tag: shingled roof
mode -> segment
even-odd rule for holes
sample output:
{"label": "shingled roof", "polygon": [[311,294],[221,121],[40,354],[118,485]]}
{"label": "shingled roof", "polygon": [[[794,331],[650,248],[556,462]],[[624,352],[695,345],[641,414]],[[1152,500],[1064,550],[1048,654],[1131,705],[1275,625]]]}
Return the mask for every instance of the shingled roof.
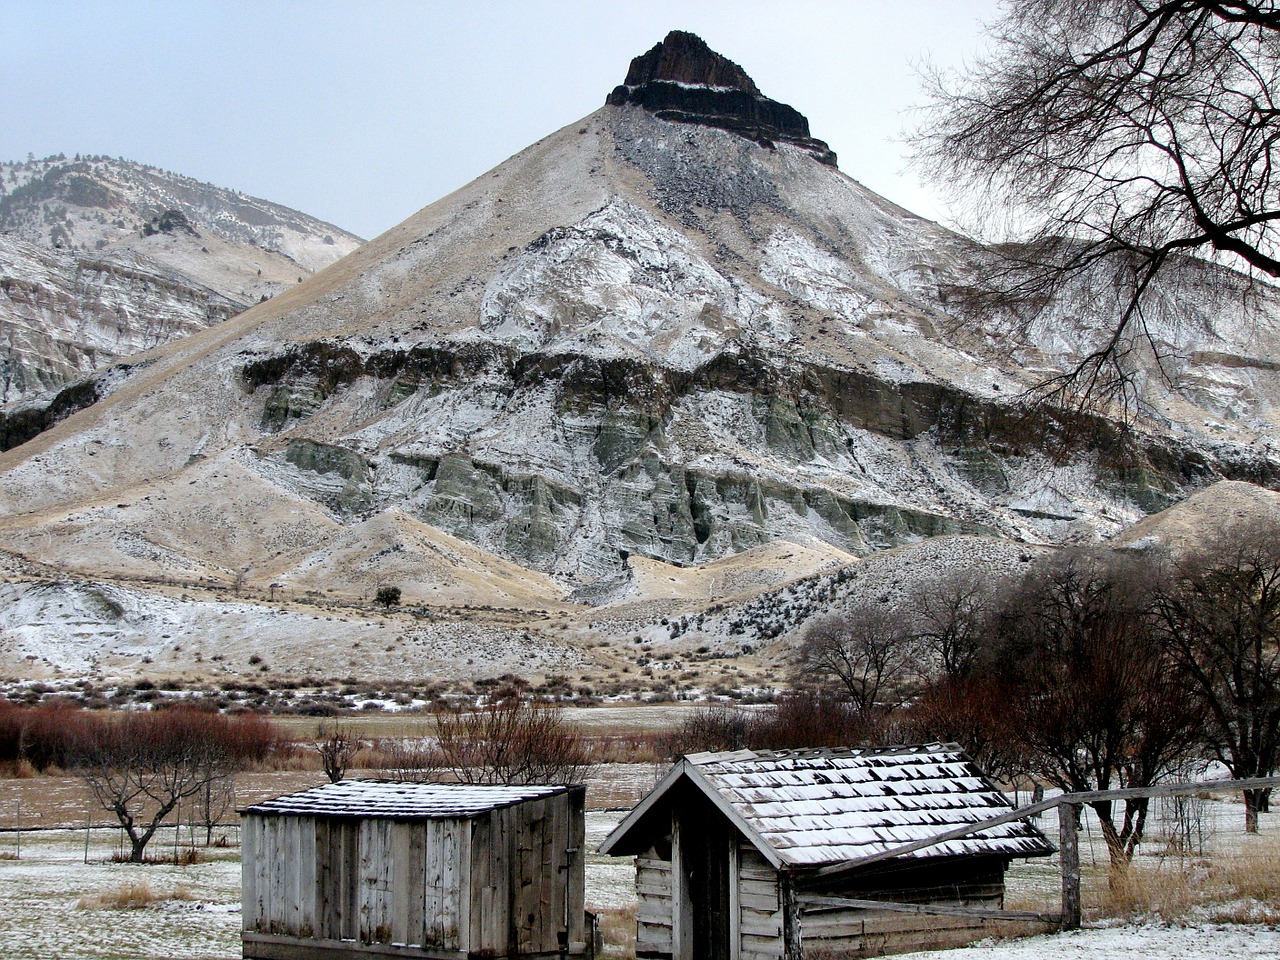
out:
{"label": "shingled roof", "polygon": [[[604,841],[600,852],[621,855],[642,852],[653,834],[643,828],[676,784],[685,780],[703,791],[775,867],[817,867],[853,862],[966,825],[979,823],[1013,810],[1009,801],[957,744],[936,744],[878,749],[830,749],[768,752],[743,751],[695,754],[684,757]],[[974,854],[1025,857],[1049,855],[1054,849],[1036,828],[1017,820],[903,855],[918,858]]]}
{"label": "shingled roof", "polygon": [[329,783],[255,804],[239,812],[252,814],[333,817],[368,817],[398,819],[446,819],[469,818],[490,810],[566,792],[569,788],[562,786],[501,786],[355,780],[346,780],[336,783]]}

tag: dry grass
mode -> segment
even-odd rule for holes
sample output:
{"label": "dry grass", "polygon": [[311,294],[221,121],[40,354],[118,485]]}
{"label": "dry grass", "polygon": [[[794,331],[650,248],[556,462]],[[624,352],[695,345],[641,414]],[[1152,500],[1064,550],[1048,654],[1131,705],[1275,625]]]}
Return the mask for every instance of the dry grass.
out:
{"label": "dry grass", "polygon": [[117,889],[97,894],[87,895],[80,898],[76,905],[76,909],[89,910],[120,910],[143,909],[156,903],[166,901],[190,901],[195,899],[191,892],[183,886],[164,894],[157,894],[146,881],[137,882],[127,881]]}
{"label": "dry grass", "polygon": [[1250,850],[1235,855],[1206,858],[1169,858],[1155,866],[1137,865],[1111,878],[1100,879],[1089,898],[1097,915],[1124,919],[1159,918],[1167,922],[1184,919],[1228,923],[1280,923],[1280,841],[1269,837]]}
{"label": "dry grass", "polygon": [[603,947],[602,957],[614,960],[635,960],[636,920],[637,907],[633,904],[624,907],[612,908],[604,908],[597,911]]}

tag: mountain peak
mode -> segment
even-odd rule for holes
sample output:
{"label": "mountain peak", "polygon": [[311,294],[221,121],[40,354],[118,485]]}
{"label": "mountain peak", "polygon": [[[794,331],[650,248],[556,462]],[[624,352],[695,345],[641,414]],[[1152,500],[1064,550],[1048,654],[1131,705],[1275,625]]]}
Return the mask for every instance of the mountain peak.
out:
{"label": "mountain peak", "polygon": [[741,66],[712,50],[699,36],[679,30],[670,32],[663,41],[632,60],[624,83],[614,89],[605,102],[617,106],[636,104],[664,120],[708,126],[730,131],[772,149],[780,141],[805,149],[826,165],[836,166],[836,155],[825,142],[811,138],[807,119],[793,107],[765,97]]}
{"label": "mountain peak", "polygon": [[661,41],[644,54],[633,59],[625,81],[626,86],[639,86],[654,80],[696,85],[738,89],[758,98],[763,95],[742,67],[714,51],[698,35],[674,29]]}

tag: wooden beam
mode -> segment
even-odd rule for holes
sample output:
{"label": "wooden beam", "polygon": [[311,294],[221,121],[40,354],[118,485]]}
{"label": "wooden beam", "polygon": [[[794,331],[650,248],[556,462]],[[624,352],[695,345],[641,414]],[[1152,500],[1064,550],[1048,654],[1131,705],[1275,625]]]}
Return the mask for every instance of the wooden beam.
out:
{"label": "wooden beam", "polygon": [[1061,929],[1066,930],[1075,930],[1081,927],[1081,884],[1077,817],[1081,807],[1075,804],[1065,803],[1059,806],[1060,859],[1062,892],[1061,905]]}
{"label": "wooden beam", "polygon": [[783,873],[779,877],[783,941],[783,960],[804,960],[801,924],[801,911],[797,896],[795,880],[793,876]]}
{"label": "wooden beam", "polygon": [[1162,797],[1222,792],[1234,792],[1280,786],[1280,776],[1235,780],[1223,780],[1159,785],[1148,787],[1084,792],[1062,795],[1054,799],[1058,802],[1073,803],[1088,803],[1098,801],[1135,799],[1145,797]]}
{"label": "wooden beam", "polygon": [[821,896],[799,895],[797,899],[801,908],[825,907],[918,914],[1028,921],[1058,923],[1060,918],[1057,914],[926,903],[908,903]]}
{"label": "wooden beam", "polygon": [[1017,809],[987,820],[972,824],[964,825],[931,837],[898,846],[855,860],[830,865],[806,874],[806,878],[822,878],[847,872],[880,861],[894,858],[951,840],[961,838],[988,828],[1023,819],[1058,805],[1063,798],[1056,797],[1023,808]]}

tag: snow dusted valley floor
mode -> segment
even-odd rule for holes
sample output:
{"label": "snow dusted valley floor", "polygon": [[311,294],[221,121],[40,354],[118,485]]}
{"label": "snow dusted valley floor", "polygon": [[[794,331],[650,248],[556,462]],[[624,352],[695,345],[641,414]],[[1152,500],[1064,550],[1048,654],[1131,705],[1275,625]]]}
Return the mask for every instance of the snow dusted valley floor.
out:
{"label": "snow dusted valley floor", "polygon": [[[216,832],[230,841],[227,847],[199,848],[201,862],[179,866],[161,863],[139,866],[111,861],[119,848],[118,831],[101,827],[101,815],[93,815],[98,826],[86,834],[83,798],[77,781],[56,777],[0,782],[0,938],[6,960],[232,960],[240,955],[240,882],[238,832],[233,826]],[[1084,931],[1002,941],[988,940],[968,949],[904,955],[909,960],[1112,960],[1121,955],[1143,960],[1258,960],[1280,956],[1280,927],[1260,923],[1228,924],[1216,923],[1210,910],[1169,923],[1148,915],[1127,922],[1091,920]],[[653,782],[654,770],[646,765],[612,765],[592,779],[600,797],[607,779],[609,802],[603,809],[589,800],[587,818],[587,903],[597,911],[625,908],[634,901],[634,868],[630,859],[605,857],[593,852],[630,806]],[[1177,872],[1184,868],[1210,870],[1240,844],[1238,803],[1213,801],[1200,813],[1218,853],[1195,861],[1168,861],[1158,868]],[[1021,904],[1052,905],[1059,876],[1052,861],[1014,862],[1009,875],[1009,898]],[[242,803],[316,782],[314,774],[252,774],[241,787]],[[1106,881],[1096,867],[1106,859],[1095,827],[1082,833],[1087,905]],[[173,857],[173,832],[169,829],[156,838],[152,852],[158,858]],[[1151,833],[1150,853],[1138,857],[1148,867],[1161,859],[1158,826]],[[1280,833],[1275,814],[1263,818],[1264,841],[1275,845]],[[140,890],[144,905],[131,909],[114,908],[121,895]],[[26,829],[19,834],[12,829],[18,798],[24,799]],[[1053,836],[1057,829],[1050,816],[1040,827]],[[622,956],[623,945],[609,945],[607,955]],[[185,829],[179,847],[189,848]],[[60,828],[51,818],[67,821]]]}

